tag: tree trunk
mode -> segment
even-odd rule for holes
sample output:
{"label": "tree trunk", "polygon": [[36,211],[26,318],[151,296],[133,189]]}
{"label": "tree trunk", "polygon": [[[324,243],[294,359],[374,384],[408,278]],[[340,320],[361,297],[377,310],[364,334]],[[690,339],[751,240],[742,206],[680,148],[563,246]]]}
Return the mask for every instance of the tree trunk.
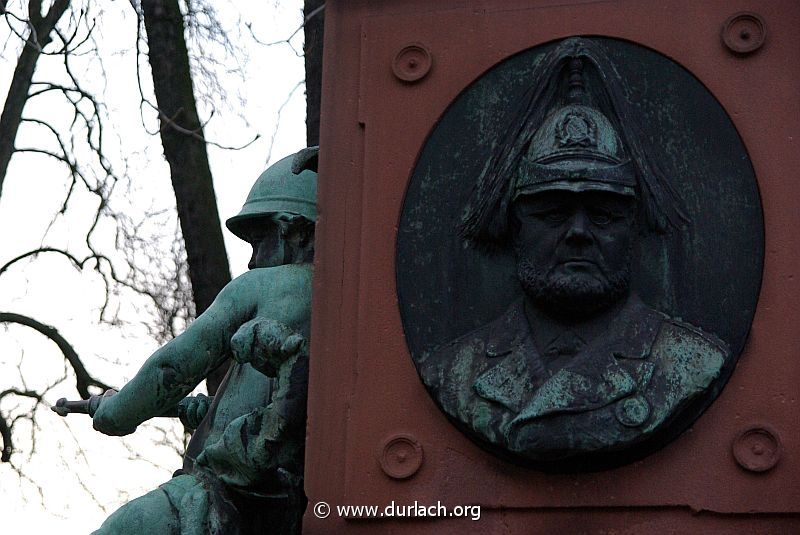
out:
{"label": "tree trunk", "polygon": [[305,0],[304,11],[305,23],[304,27],[305,41],[304,48],[306,80],[307,114],[306,120],[307,130],[307,146],[319,145],[320,112],[322,72],[324,16],[324,0]]}
{"label": "tree trunk", "polygon": [[[141,0],[155,93],[160,115],[160,133],[166,159],[170,167],[172,183],[176,198],[178,213],[185,244],[194,299],[198,316],[210,305],[218,293],[230,280],[230,272],[220,222],[202,127],[198,117],[184,32],[184,20],[177,0]],[[207,382],[209,392],[213,394],[222,377],[211,377]]]}
{"label": "tree trunk", "polygon": [[[29,19],[31,31],[17,62],[0,120],[0,196],[9,163],[14,151],[17,132],[21,121],[23,109],[27,101],[34,71],[42,50],[51,40],[51,33],[69,5],[70,0],[56,0],[43,18],[40,13],[41,7],[41,0],[32,0],[29,5]],[[5,11],[5,2],[3,2],[1,12]]]}

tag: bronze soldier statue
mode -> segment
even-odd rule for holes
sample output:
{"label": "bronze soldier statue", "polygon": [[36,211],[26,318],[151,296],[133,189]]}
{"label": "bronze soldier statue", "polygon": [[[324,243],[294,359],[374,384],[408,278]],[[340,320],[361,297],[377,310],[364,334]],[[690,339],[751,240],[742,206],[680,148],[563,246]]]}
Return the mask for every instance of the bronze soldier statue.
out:
{"label": "bronze soldier statue", "polygon": [[[316,147],[278,161],[257,179],[240,213],[226,222],[229,229],[254,247],[249,271],[229,283],[209,308],[180,335],[155,352],[131,381],[117,393],[111,392],[93,407],[93,428],[108,435],[127,435],[151,417],[176,411],[179,402],[184,423],[199,424],[189,444],[182,467],[169,482],[119,508],[95,534],[199,534],[298,533],[306,500],[302,489],[314,233],[316,217]],[[213,370],[231,356],[234,361],[213,400],[203,397],[183,399]]]}

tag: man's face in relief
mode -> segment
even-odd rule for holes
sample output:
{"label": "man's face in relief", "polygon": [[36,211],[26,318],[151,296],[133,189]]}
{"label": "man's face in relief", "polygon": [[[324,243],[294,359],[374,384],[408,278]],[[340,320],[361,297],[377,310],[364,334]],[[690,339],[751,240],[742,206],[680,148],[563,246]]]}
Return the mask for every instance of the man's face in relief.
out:
{"label": "man's face in relief", "polygon": [[516,198],[512,207],[518,228],[515,238],[518,277],[526,293],[537,307],[554,316],[567,320],[581,320],[592,316],[615,303],[627,294],[630,278],[633,240],[635,233],[635,202],[632,197],[605,191],[584,191],[578,192],[551,190]]}

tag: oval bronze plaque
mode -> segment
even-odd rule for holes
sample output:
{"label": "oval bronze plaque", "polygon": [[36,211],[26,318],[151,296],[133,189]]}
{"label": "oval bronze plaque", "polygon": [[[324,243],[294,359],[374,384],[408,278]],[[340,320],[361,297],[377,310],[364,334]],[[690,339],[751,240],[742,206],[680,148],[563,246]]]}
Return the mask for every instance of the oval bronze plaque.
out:
{"label": "oval bronze plaque", "polygon": [[448,108],[422,148],[406,194],[398,232],[396,269],[399,303],[407,344],[422,381],[440,408],[464,434],[499,456],[546,470],[595,470],[630,462],[666,445],[692,424],[715,399],[730,376],[747,337],[760,289],[764,253],[762,212],[756,178],[746,150],[728,114],[701,82],[674,61],[637,44],[606,38],[573,38],[532,48],[495,66],[463,91]]}

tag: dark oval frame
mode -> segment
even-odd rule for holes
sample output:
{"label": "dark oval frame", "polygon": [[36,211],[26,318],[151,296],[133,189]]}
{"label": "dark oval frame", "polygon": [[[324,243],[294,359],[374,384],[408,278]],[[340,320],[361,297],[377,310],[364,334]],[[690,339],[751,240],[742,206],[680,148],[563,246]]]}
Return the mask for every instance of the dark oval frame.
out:
{"label": "dark oval frame", "polygon": [[[613,38],[592,37],[601,43],[629,89],[629,103],[643,120],[642,130],[655,150],[653,156],[682,197],[692,224],[684,231],[641,238],[631,285],[648,305],[720,337],[732,350],[720,376],[699,402],[686,409],[668,432],[632,451],[623,452],[598,464],[542,465],[535,468],[563,470],[604,468],[630,462],[661,448],[693,423],[719,394],[729,378],[746,343],[760,291],[764,258],[764,222],[757,180],[746,149],[729,115],[702,82],[675,61],[642,45]],[[458,227],[471,189],[504,131],[504,120],[527,89],[533,67],[558,41],[536,46],[498,63],[467,87],[448,107],[423,144],[405,195],[396,241],[396,276],[399,307],[408,348],[418,370],[420,360],[438,346],[471,331],[499,316],[522,290],[516,280],[513,258],[507,253],[488,254],[468,247],[458,235]],[[470,438],[499,456],[530,465],[469,432]]]}

